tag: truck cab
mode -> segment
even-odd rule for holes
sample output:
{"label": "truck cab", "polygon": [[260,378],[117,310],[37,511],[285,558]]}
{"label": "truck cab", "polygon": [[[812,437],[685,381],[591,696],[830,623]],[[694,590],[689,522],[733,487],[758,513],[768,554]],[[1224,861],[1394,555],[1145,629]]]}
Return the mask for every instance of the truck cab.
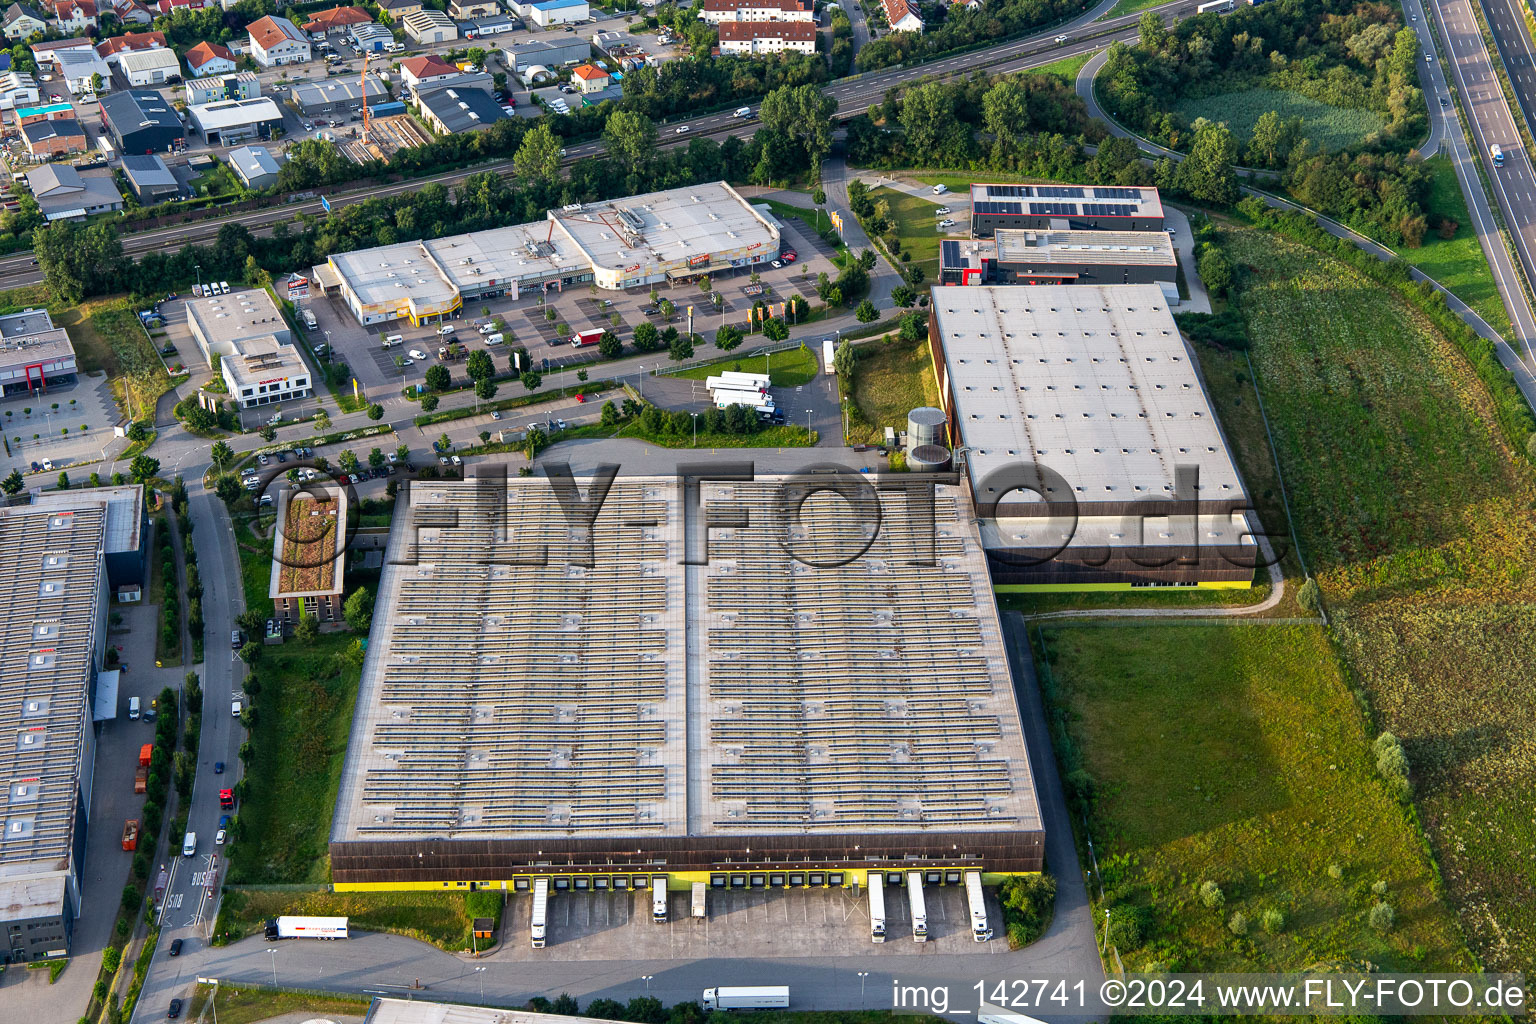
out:
{"label": "truck cab", "polygon": [[235,804],[232,789],[225,788],[219,790],[219,801],[221,809],[225,810],[229,810],[233,809]]}

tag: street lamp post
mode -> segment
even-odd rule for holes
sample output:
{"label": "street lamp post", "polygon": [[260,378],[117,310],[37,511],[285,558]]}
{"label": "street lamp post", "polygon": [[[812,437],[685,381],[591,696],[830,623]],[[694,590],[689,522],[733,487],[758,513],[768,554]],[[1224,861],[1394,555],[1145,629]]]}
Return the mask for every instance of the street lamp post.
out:
{"label": "street lamp post", "polygon": [[693,421],[693,447],[697,448],[697,432],[698,412],[692,412],[691,414]]}
{"label": "street lamp post", "polygon": [[198,291],[201,292],[200,264],[195,264],[195,269],[197,277]]}
{"label": "street lamp post", "polygon": [[649,984],[654,976],[650,975],[645,975],[641,979],[645,984],[645,988],[648,995],[649,989]]}
{"label": "street lamp post", "polygon": [[271,955],[271,960],[273,976],[273,986],[277,987],[277,974],[275,964],[275,955],[278,950],[274,947],[270,947],[265,950]]}
{"label": "street lamp post", "polygon": [[808,434],[812,431],[811,422],[812,409],[806,409],[805,412],[807,416],[807,428]]}
{"label": "street lamp post", "polygon": [[484,979],[483,974],[488,968],[484,966],[479,966],[474,968],[475,973],[479,976],[480,992],[480,1000],[483,1005],[485,1000],[484,993]]}
{"label": "street lamp post", "polygon": [[865,1005],[865,988],[866,982],[869,972],[865,971],[861,971],[857,973],[861,983],[861,1011]]}

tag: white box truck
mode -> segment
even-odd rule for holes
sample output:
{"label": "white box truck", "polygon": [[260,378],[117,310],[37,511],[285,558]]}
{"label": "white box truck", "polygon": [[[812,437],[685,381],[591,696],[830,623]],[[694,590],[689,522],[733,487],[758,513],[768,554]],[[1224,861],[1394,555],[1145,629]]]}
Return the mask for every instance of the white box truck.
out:
{"label": "white box truck", "polygon": [[914,942],[927,942],[927,932],[926,911],[923,890],[923,877],[921,872],[913,871],[907,873],[906,879]]}
{"label": "white box truck", "polygon": [[531,948],[543,948],[546,943],[547,910],[549,883],[548,878],[537,878],[534,882],[531,924]]}
{"label": "white box truck", "polygon": [[347,917],[287,916],[280,916],[267,921],[264,936],[268,939],[310,938],[317,939],[345,939],[349,938]]}
{"label": "white box truck", "polygon": [[886,930],[884,890],[884,877],[882,873],[872,870],[868,876],[868,893],[872,942],[881,943],[885,941]]}
{"label": "white box truck", "polygon": [[696,919],[702,919],[707,918],[707,888],[705,882],[694,882],[692,888],[692,911],[691,916]]}
{"label": "white box truck", "polygon": [[973,939],[978,942],[988,941],[994,936],[988,921],[980,873],[975,871],[968,871],[964,877],[970,913]]}
{"label": "white box truck", "polygon": [[703,1007],[708,1010],[785,1008],[789,1006],[789,988],[785,986],[760,986],[756,987],[720,987],[705,989],[702,996]]}
{"label": "white box truck", "polygon": [[653,922],[659,924],[665,924],[668,920],[667,887],[667,879],[663,876],[659,876],[652,879]]}

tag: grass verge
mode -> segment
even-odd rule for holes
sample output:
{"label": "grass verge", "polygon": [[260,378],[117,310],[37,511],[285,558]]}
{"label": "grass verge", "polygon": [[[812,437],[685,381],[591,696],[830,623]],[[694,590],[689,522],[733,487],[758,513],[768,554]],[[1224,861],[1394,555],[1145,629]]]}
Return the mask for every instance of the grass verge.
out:
{"label": "grass verge", "polygon": [[1045,75],[1055,77],[1067,84],[1073,84],[1082,68],[1095,54],[1091,53],[1086,53],[1075,56],[1065,58],[1041,66],[1029,69],[1029,74]]}
{"label": "grass verge", "polygon": [[[1370,961],[1382,970],[1467,969],[1471,966],[1451,912],[1438,900],[1436,871],[1422,847],[1410,812],[1375,774],[1366,720],[1354,702],[1322,627],[1297,625],[1142,626],[1044,629],[1043,680],[1060,730],[1057,745],[1067,760],[1069,789],[1094,794],[1088,805],[1114,941],[1128,969],[1284,971],[1321,963]],[[1397,924],[1387,931],[1372,926],[1370,913],[1379,902],[1392,906]],[[1206,881],[1219,888],[1221,900],[1202,898]]]}
{"label": "grass verge", "polygon": [[1419,249],[1403,248],[1398,251],[1405,261],[1446,287],[1507,338],[1511,333],[1509,318],[1494,281],[1492,273],[1474,230],[1454,168],[1447,156],[1437,155],[1425,161],[1424,166],[1432,175],[1428,208],[1457,222],[1458,228],[1451,239],[1443,239],[1434,231],[1429,231]]}
{"label": "grass verge", "polygon": [[877,205],[884,201],[888,207],[890,220],[896,225],[903,251],[911,254],[911,263],[922,268],[927,282],[937,281],[939,274],[939,242],[949,236],[937,230],[936,226],[942,218],[935,213],[941,203],[936,203],[882,186],[871,191],[870,197]]}
{"label": "grass verge", "polygon": [[266,919],[283,915],[347,916],[351,928],[405,935],[450,951],[469,949],[471,919],[466,909],[466,894],[452,891],[436,892],[409,891],[374,893],[337,893],[322,889],[297,892],[289,890],[248,889],[232,886],[226,890],[215,931],[220,941],[227,942],[258,932]]}
{"label": "grass verge", "polygon": [[[237,987],[225,986],[218,988],[211,1015],[224,1024],[251,1024],[295,1012],[302,1017],[333,1015],[364,1016],[371,1000],[338,995],[325,995],[269,990],[243,984]],[[213,986],[198,985],[185,1014],[188,1020],[201,1020],[215,990]]]}
{"label": "grass verge", "polygon": [[926,337],[910,342],[889,336],[880,341],[857,346],[854,350],[857,356],[854,366],[849,419],[849,443],[854,444],[884,444],[884,427],[891,426],[899,432],[905,430],[907,415],[913,408],[939,405],[939,398]]}
{"label": "grass verge", "polygon": [[805,343],[797,348],[778,352],[726,357],[708,364],[664,375],[681,379],[702,380],[728,370],[757,373],[768,372],[772,386],[779,387],[801,386],[814,380],[823,370],[820,353]]}

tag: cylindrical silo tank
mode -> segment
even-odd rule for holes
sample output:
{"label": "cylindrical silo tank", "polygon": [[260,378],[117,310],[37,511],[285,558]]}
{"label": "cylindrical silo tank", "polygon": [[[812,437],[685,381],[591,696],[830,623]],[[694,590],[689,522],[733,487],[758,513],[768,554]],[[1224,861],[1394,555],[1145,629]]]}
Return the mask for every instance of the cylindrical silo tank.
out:
{"label": "cylindrical silo tank", "polygon": [[949,450],[941,445],[919,445],[907,454],[907,468],[913,472],[944,472],[950,467],[951,454]]}
{"label": "cylindrical silo tank", "polygon": [[948,416],[941,409],[934,407],[919,407],[909,411],[906,449],[909,455],[917,448],[926,445],[944,445],[946,441],[945,430]]}

